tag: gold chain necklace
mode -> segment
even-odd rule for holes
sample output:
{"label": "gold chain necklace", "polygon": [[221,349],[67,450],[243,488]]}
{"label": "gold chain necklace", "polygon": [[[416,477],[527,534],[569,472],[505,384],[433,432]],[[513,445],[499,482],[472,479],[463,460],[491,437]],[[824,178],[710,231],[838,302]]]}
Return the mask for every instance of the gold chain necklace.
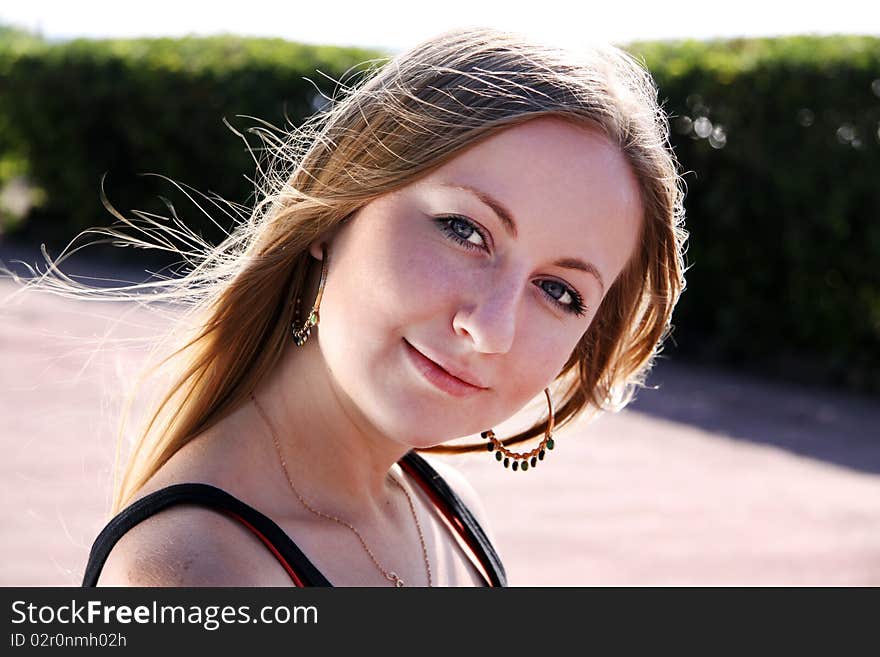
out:
{"label": "gold chain necklace", "polygon": [[[397,587],[405,586],[404,580],[394,572],[387,571],[381,566],[373,553],[368,546],[358,530],[351,524],[339,518],[322,512],[311,507],[296,489],[293,483],[281,451],[280,444],[274,429],[265,412],[257,401],[255,395],[251,393],[251,399],[270,432],[283,469],[290,487],[302,505],[313,514],[326,519],[332,520],[348,528],[355,533],[361,544],[383,576],[390,581]],[[391,481],[404,492],[407,498],[419,535],[428,581],[428,586],[432,587],[432,575],[425,542],[421,526],[417,516],[412,498],[406,489],[391,476]]]}

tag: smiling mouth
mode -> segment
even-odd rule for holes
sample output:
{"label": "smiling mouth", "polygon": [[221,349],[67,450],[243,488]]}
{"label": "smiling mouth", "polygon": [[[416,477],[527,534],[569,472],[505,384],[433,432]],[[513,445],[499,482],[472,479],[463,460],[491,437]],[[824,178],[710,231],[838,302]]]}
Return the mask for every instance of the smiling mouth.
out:
{"label": "smiling mouth", "polygon": [[485,389],[471,384],[456,377],[448,372],[432,360],[428,358],[404,339],[405,348],[414,366],[425,379],[436,387],[454,396],[462,397],[472,395]]}

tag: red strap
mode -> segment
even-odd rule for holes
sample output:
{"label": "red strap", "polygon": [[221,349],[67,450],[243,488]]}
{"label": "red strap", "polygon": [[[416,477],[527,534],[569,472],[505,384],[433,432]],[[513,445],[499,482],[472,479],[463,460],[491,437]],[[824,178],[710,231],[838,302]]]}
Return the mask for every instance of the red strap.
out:
{"label": "red strap", "polygon": [[224,512],[240,522],[256,535],[272,553],[284,568],[293,581],[295,586],[300,588],[305,587],[305,585],[293,568],[286,560],[269,540],[255,527],[243,517],[236,513],[227,509],[223,509]]}
{"label": "red strap", "polygon": [[[454,529],[469,548],[471,552],[465,551],[470,561],[490,586],[492,585],[487,568],[480,558],[481,551],[478,542],[467,533],[463,523],[459,517],[455,515],[445,500],[436,491],[407,461],[401,460],[399,464],[419,485],[441,512],[443,517],[452,529]],[[297,587],[304,588],[305,584],[293,568],[269,540],[255,527],[239,514],[227,509],[222,509],[223,512],[240,522],[262,541],[283,567]]]}
{"label": "red strap", "polygon": [[488,567],[483,562],[480,556],[482,552],[476,539],[466,532],[463,522],[452,510],[445,499],[441,497],[435,489],[416,471],[412,465],[405,460],[400,460],[399,464],[411,477],[415,479],[437,508],[441,511],[444,518],[451,527],[455,530],[470,549],[470,552],[464,551],[474,566],[481,574],[489,586],[493,586]]}

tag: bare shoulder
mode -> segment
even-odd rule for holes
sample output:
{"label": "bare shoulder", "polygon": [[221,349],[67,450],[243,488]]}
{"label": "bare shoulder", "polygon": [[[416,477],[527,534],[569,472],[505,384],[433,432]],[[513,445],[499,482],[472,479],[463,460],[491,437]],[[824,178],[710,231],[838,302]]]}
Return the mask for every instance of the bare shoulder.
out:
{"label": "bare shoulder", "polygon": [[[218,511],[195,504],[177,504],[152,515],[127,531],[113,547],[103,568],[98,582],[98,586],[150,586],[163,587],[260,586],[289,585],[290,581],[283,569],[258,538],[240,523]],[[228,450],[228,442],[216,431],[205,433],[183,445],[151,478],[130,502],[171,485],[186,482],[203,482],[228,490],[229,478],[219,464],[237,462]],[[232,493],[243,500],[241,492],[233,488]]]}
{"label": "bare shoulder", "polygon": [[284,574],[279,565],[258,541],[247,530],[223,515],[205,508],[192,505],[179,505],[151,516],[128,531],[112,549],[100,575],[98,586],[194,587],[235,586],[267,586],[280,585],[276,575]]}
{"label": "bare shoulder", "polygon": [[491,542],[495,542],[480,495],[467,478],[456,468],[447,461],[436,456],[420,453],[419,455],[443,478],[474,516],[479,524],[488,535]]}

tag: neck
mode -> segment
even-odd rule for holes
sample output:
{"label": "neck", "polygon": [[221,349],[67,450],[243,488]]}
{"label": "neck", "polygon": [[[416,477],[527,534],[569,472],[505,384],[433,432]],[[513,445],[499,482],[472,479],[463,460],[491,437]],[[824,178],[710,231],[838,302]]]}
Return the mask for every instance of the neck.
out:
{"label": "neck", "polygon": [[394,509],[400,510],[399,502],[393,502],[400,494],[389,477],[395,463],[409,451],[408,446],[392,440],[370,423],[336,384],[324,361],[316,340],[312,339],[299,348],[290,343],[276,370],[256,388],[254,395],[264,414],[253,408],[255,430],[270,441],[275,440],[294,488],[316,510],[345,519],[353,524],[396,518]]}

